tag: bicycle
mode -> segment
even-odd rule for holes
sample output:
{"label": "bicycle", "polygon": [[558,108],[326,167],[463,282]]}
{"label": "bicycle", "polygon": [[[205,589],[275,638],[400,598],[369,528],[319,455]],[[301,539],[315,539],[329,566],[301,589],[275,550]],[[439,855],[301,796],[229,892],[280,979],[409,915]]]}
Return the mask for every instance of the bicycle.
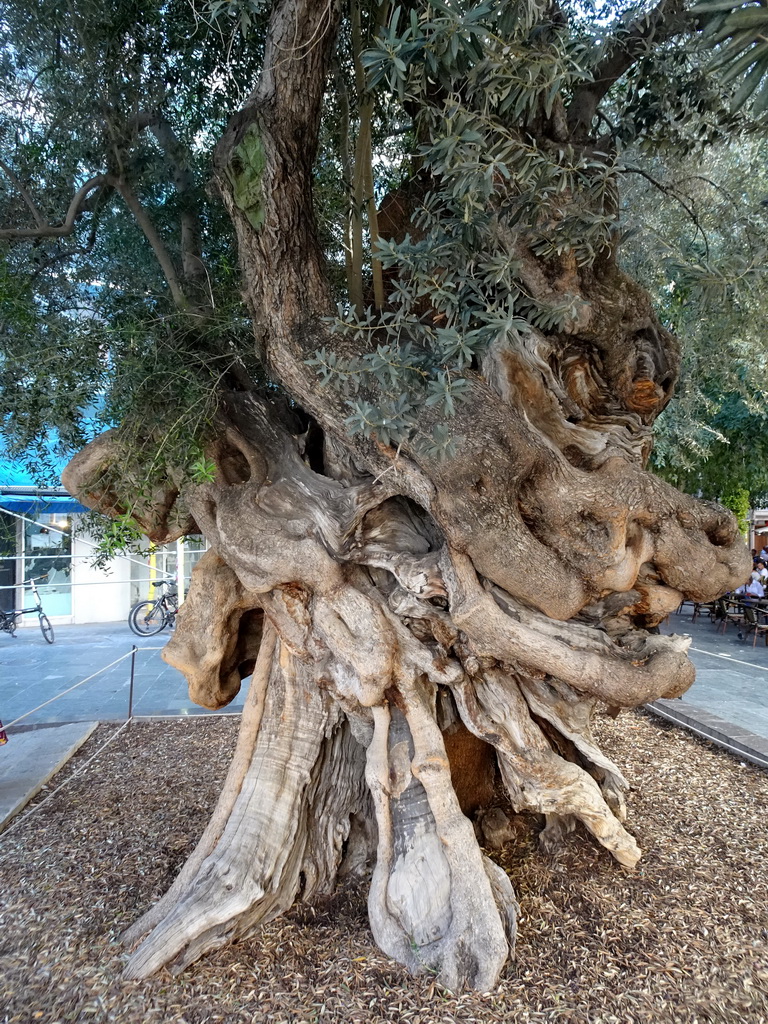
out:
{"label": "bicycle", "polygon": [[170,580],[153,581],[150,586],[159,587],[165,587],[169,589],[158,597],[141,601],[132,606],[128,618],[129,627],[136,634],[142,636],[154,635],[162,631],[166,626],[173,629],[178,608],[178,593]]}
{"label": "bicycle", "polygon": [[47,574],[40,577],[23,581],[23,586],[29,586],[37,600],[36,607],[16,609],[6,611],[0,610],[0,631],[8,632],[14,638],[18,622],[23,615],[37,613],[42,634],[47,643],[54,644],[54,631],[49,619],[43,610],[41,597],[35,585],[38,580],[44,580],[48,579]]}

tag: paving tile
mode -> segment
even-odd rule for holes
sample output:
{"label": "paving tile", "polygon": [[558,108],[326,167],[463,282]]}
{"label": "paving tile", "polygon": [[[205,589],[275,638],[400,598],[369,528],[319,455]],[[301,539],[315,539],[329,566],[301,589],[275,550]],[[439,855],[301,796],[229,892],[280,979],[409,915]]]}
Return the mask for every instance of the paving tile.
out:
{"label": "paving tile", "polygon": [[[166,633],[150,638],[139,638],[130,633],[125,623],[56,627],[56,642],[50,646],[42,641],[35,646],[31,635],[21,630],[15,646],[0,644],[0,717],[6,724],[124,655],[129,655],[132,647],[136,645],[134,692],[134,707],[139,707],[142,701],[149,701],[154,713],[173,714],[196,707],[188,698],[185,681],[182,675],[162,661],[160,653],[171,634]],[[127,715],[131,657],[127,657],[82,686],[25,719],[25,723],[73,721],[85,718],[124,719]],[[244,691],[233,702],[235,711],[242,708]]]}

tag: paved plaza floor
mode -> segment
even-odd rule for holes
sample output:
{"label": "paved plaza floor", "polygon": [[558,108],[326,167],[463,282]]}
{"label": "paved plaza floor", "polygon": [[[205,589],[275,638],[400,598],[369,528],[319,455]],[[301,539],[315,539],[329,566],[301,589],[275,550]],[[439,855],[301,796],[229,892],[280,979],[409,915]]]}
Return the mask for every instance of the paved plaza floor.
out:
{"label": "paved plaza floor", "polygon": [[[52,723],[88,721],[124,721],[128,715],[132,647],[136,645],[133,706],[134,716],[210,714],[189,700],[185,678],[162,660],[160,654],[171,635],[168,629],[153,637],[136,637],[125,623],[83,625],[55,626],[55,641],[52,646],[45,642],[38,628],[19,629],[15,638],[0,633],[0,718],[7,726],[24,715],[18,726],[33,726]],[[95,673],[94,678],[29,715],[30,711]],[[246,679],[240,693],[225,710],[236,713],[241,710],[247,687]]]}
{"label": "paved plaza floor", "polygon": [[685,606],[684,614],[673,614],[662,628],[664,633],[690,634],[693,640],[689,654],[696,667],[696,680],[678,704],[699,707],[742,730],[747,730],[768,741],[768,648],[760,637],[753,648],[751,635],[747,641],[739,640],[737,628],[731,624],[724,634],[705,616],[692,623],[690,606]]}

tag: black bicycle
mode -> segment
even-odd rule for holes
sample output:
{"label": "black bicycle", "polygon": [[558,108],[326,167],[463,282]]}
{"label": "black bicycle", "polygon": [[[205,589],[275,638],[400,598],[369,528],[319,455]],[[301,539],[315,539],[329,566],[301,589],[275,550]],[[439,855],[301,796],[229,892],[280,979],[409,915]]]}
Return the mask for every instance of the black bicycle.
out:
{"label": "black bicycle", "polygon": [[149,636],[159,633],[167,626],[172,629],[175,625],[175,620],[178,609],[178,593],[171,581],[167,580],[153,581],[151,586],[168,588],[153,600],[146,600],[139,602],[132,607],[129,613],[128,622],[130,629],[136,634],[142,636]]}
{"label": "black bicycle", "polygon": [[14,638],[18,623],[23,615],[37,613],[40,627],[44,640],[51,645],[54,641],[54,631],[49,619],[43,610],[40,595],[35,585],[38,580],[47,580],[47,575],[23,581],[23,585],[29,587],[34,595],[37,603],[34,607],[17,609],[6,611],[0,610],[0,630],[8,633]]}

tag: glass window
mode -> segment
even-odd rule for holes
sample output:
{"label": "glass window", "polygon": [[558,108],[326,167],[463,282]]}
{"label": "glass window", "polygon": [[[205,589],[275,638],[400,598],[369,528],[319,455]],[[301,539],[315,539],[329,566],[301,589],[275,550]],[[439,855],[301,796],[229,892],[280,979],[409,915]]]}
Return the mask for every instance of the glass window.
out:
{"label": "glass window", "polygon": [[15,593],[14,589],[16,582],[18,520],[14,517],[0,511],[0,609],[7,611],[13,609],[15,602]]}
{"label": "glass window", "polygon": [[177,555],[176,544],[174,543],[157,548],[155,555],[155,562],[158,579],[170,578],[175,579],[177,570]]}
{"label": "glass window", "polygon": [[49,616],[67,616],[72,614],[71,570],[71,520],[69,516],[40,513],[34,523],[26,521],[24,527],[24,579],[47,577],[38,584],[44,611]]}
{"label": "glass window", "polygon": [[207,541],[202,537],[195,537],[189,536],[184,539],[184,561],[185,593],[189,588],[192,571],[200,559],[207,549]]}

